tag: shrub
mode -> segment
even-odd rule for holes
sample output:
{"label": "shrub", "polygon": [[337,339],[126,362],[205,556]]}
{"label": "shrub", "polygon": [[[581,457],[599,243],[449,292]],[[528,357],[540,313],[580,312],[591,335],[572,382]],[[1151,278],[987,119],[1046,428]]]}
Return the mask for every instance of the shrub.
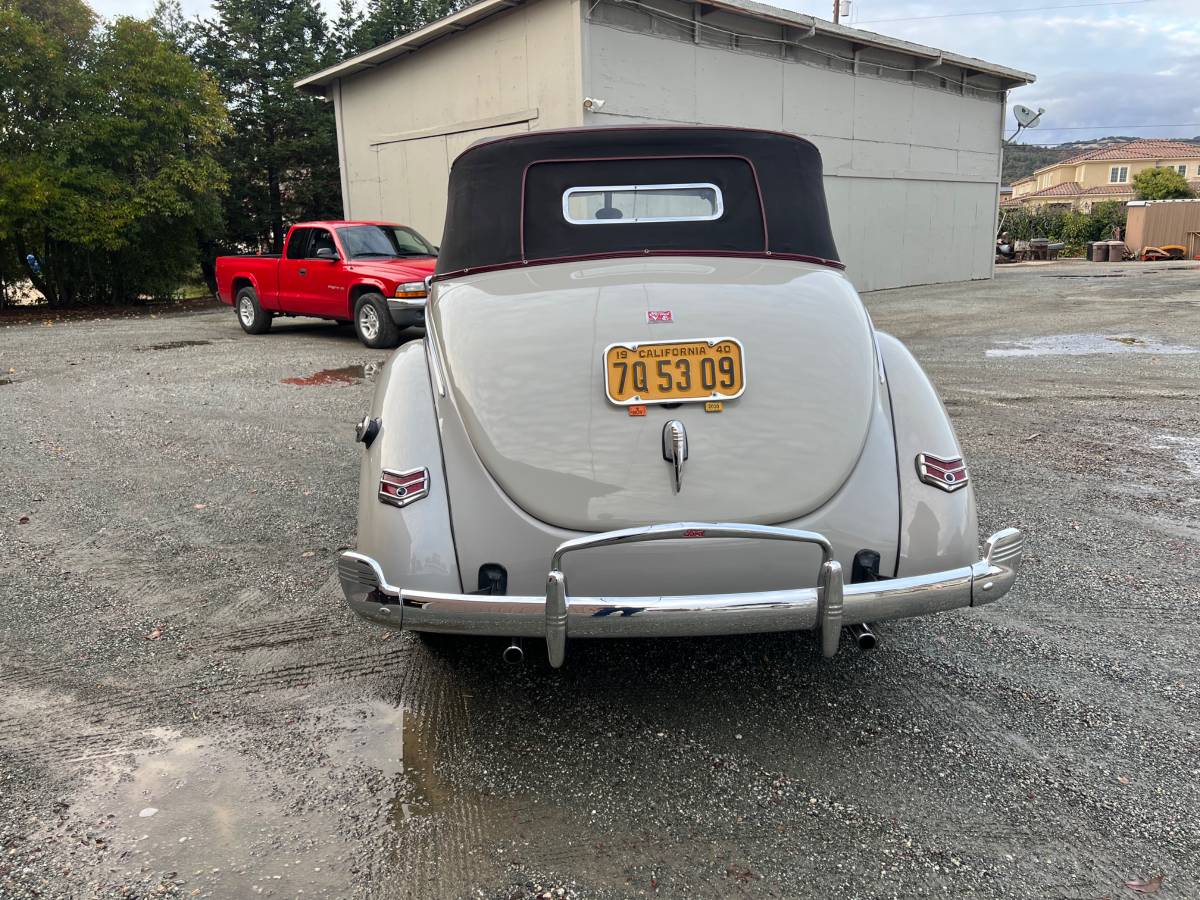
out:
{"label": "shrub", "polygon": [[1155,167],[1135,173],[1132,182],[1137,200],[1190,199],[1194,194],[1185,177],[1173,168],[1163,167]]}
{"label": "shrub", "polygon": [[1052,241],[1061,241],[1065,244],[1064,255],[1082,255],[1086,242],[1111,239],[1114,224],[1124,227],[1126,220],[1125,204],[1120,201],[1104,201],[1094,204],[1090,211],[1039,209],[1009,209],[1001,211],[999,231],[1007,232],[1013,240],[1029,240],[1035,238],[1046,238]]}

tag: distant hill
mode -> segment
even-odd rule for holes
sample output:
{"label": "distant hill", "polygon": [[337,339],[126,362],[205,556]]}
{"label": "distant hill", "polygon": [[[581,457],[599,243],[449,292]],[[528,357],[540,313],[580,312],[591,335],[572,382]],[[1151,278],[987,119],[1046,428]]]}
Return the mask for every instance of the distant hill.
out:
{"label": "distant hill", "polygon": [[[1135,136],[1117,136],[1072,141],[1050,147],[1044,147],[1031,144],[1009,143],[1004,144],[1004,161],[1002,175],[1002,183],[1008,184],[1032,174],[1036,170],[1067,158],[1111,145],[1125,143],[1139,138]],[[1200,144],[1200,136],[1189,138],[1169,138],[1176,141]]]}
{"label": "distant hill", "polygon": [[1008,185],[1031,174],[1036,170],[1065,158],[1073,153],[1082,151],[1064,151],[1058,148],[1047,148],[1028,145],[1005,143],[1004,150],[1002,177],[1002,183]]}

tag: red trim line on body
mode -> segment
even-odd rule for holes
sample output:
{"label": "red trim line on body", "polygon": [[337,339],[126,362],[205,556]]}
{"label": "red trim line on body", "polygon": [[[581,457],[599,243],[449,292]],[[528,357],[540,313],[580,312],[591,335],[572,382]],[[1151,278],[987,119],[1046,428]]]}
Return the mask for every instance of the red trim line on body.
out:
{"label": "red trim line on body", "polygon": [[511,269],[571,262],[626,258],[667,257],[675,256],[688,257],[720,257],[793,261],[821,265],[841,271],[846,268],[844,263],[819,257],[799,254],[750,251],[690,250],[673,250],[617,251],[508,262],[467,268],[436,274],[431,279],[435,282],[455,277]]}

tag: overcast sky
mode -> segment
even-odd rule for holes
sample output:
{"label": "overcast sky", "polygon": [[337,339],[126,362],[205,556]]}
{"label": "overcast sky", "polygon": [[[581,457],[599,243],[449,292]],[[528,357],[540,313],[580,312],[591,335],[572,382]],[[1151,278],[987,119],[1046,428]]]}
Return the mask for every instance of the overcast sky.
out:
{"label": "overcast sky", "polygon": [[[1012,92],[1011,102],[1047,110],[1040,127],[1021,136],[1029,142],[1054,143],[1115,133],[1147,137],[1200,136],[1200,0],[1127,0],[1107,3],[1096,0],[942,0],[938,2],[907,2],[903,0],[853,0],[846,24],[998,63],[1036,74],[1036,84]],[[90,0],[101,15],[149,15],[154,0]],[[774,0],[775,4],[825,18],[831,17],[832,0]],[[182,0],[186,12],[208,12],[205,0]],[[325,0],[326,9],[334,10],[336,0]]]}

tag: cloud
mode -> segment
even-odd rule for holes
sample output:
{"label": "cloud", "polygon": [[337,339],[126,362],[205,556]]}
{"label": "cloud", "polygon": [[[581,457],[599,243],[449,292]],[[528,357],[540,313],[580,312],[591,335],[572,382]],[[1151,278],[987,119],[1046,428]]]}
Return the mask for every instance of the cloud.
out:
{"label": "cloud", "polygon": [[[865,29],[1031,72],[1037,76],[1036,84],[1013,91],[1010,101],[1047,109],[1040,129],[1024,133],[1023,141],[1053,143],[1121,133],[1147,137],[1178,137],[1200,135],[1200,125],[1135,129],[1131,125],[1165,126],[1175,123],[1200,123],[1200,100],[1194,87],[1200,83],[1200,19],[1196,0],[1155,0],[1143,3],[1021,12],[1021,7],[1054,6],[1054,0],[1008,0],[1011,10],[991,15],[920,18],[972,9],[995,10],[1005,7],[1005,0],[971,0],[953,5],[905,0],[853,0],[850,25],[862,20]],[[154,0],[90,0],[96,10],[108,16],[122,12],[149,15]],[[773,0],[774,4],[825,18],[830,16],[831,0]],[[182,0],[186,12],[210,12],[209,0]],[[336,0],[321,0],[325,10],[333,14]],[[1090,0],[1063,0],[1063,6]],[[900,20],[870,24],[871,19]]]}
{"label": "cloud", "polygon": [[[1135,129],[1127,126],[1146,124],[1200,123],[1200,101],[1194,88],[1200,81],[1200,21],[1195,0],[1165,0],[1129,5],[1020,12],[1020,7],[1053,6],[1052,0],[1010,0],[1017,10],[995,15],[917,18],[945,13],[947,5],[896,0],[855,0],[851,22],[876,19],[908,19],[861,25],[866,29],[1034,73],[1037,83],[1013,91],[1010,101],[1047,109],[1041,128],[1023,134],[1023,141],[1054,143],[1120,133],[1149,137],[1178,137],[1200,135],[1200,125]],[[827,19],[830,3],[775,0],[783,5]],[[971,0],[950,10],[998,10],[1006,5],[995,0]]]}

